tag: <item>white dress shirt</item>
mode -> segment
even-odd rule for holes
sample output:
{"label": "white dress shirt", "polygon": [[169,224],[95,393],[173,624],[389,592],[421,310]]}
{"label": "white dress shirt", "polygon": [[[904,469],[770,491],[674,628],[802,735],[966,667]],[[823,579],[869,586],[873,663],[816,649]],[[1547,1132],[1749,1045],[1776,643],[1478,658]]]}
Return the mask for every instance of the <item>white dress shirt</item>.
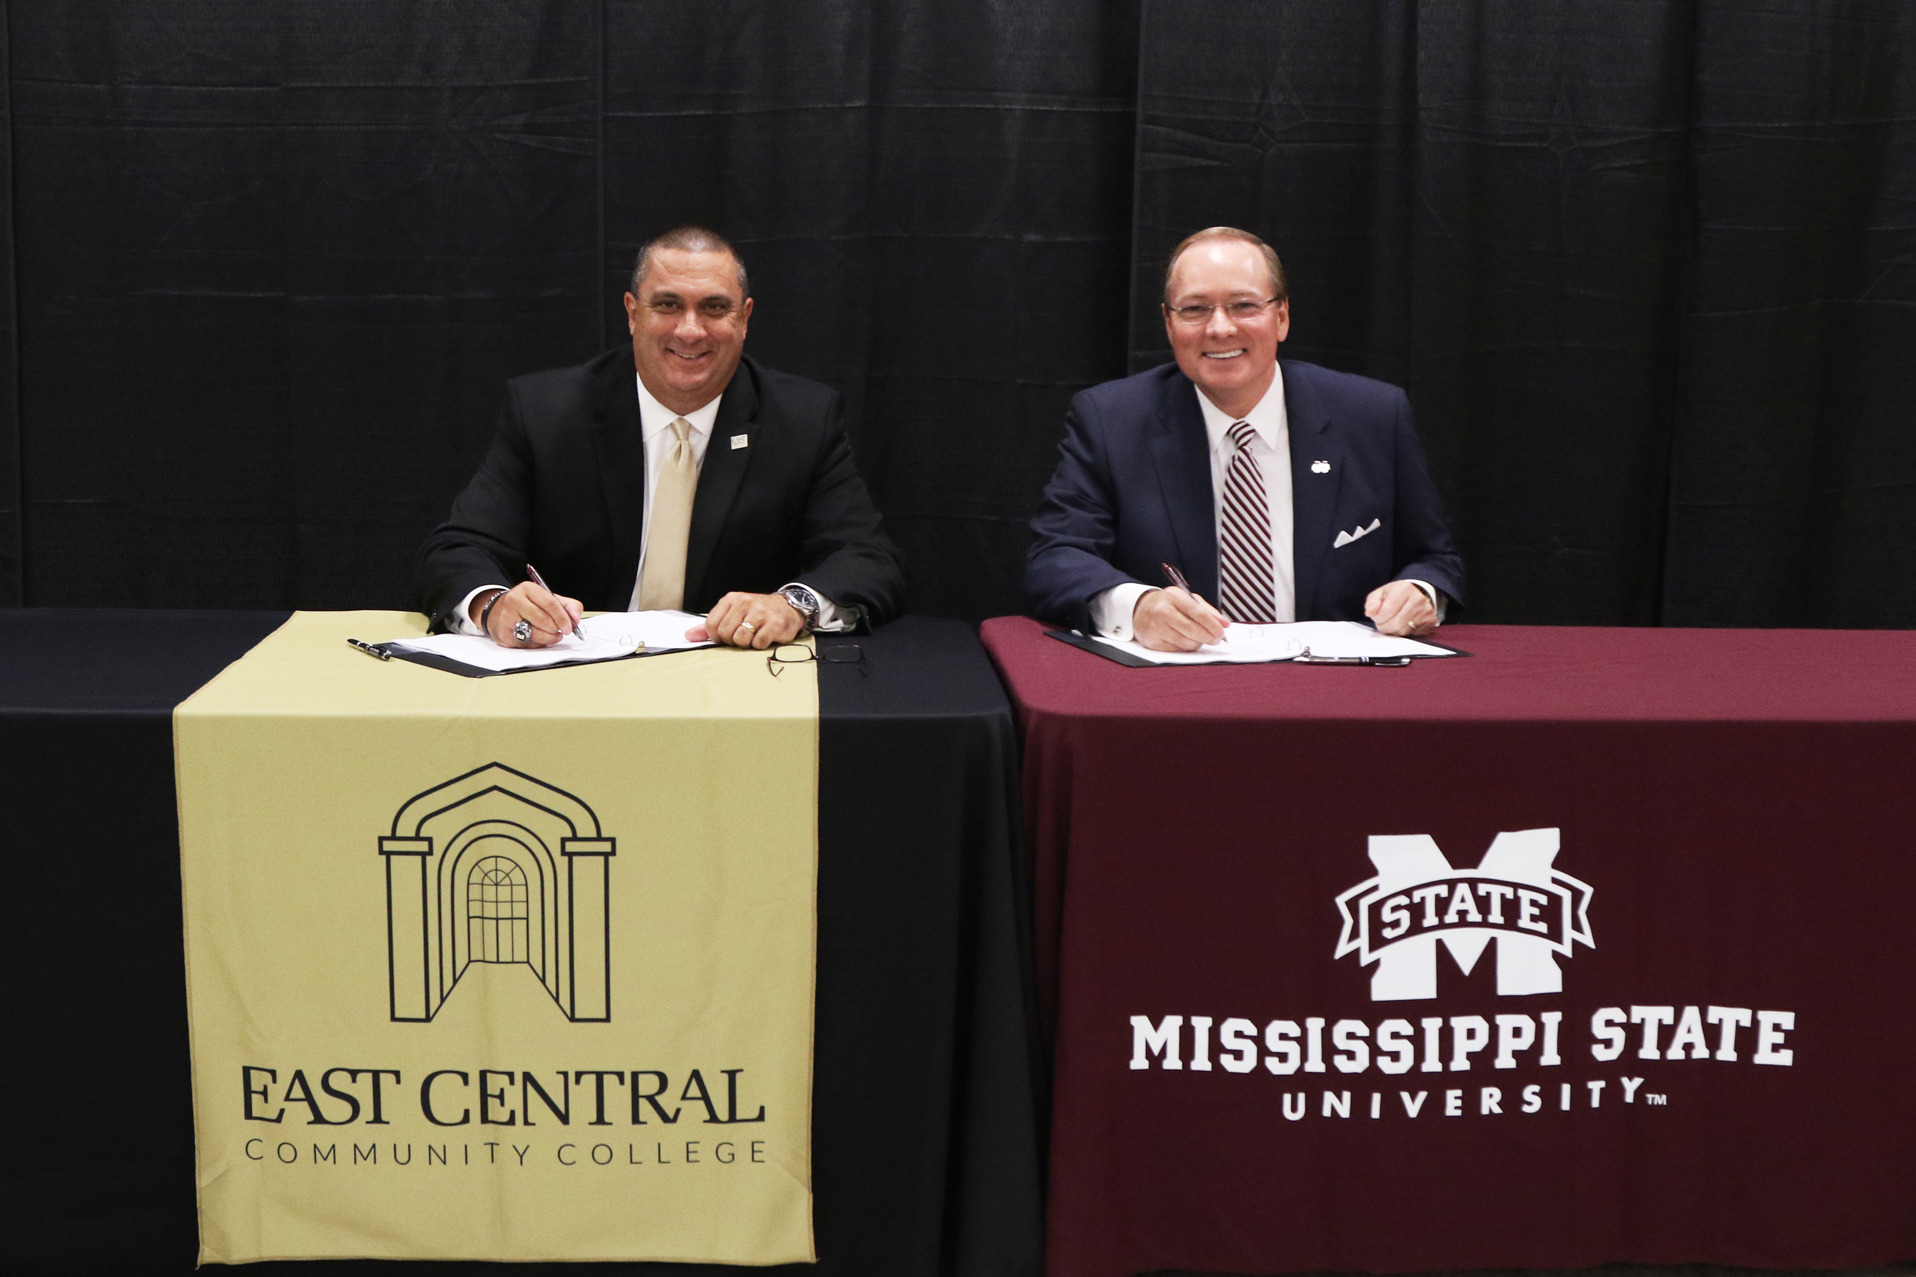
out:
{"label": "white dress shirt", "polygon": [[[1259,464],[1269,506],[1273,555],[1274,619],[1279,623],[1296,621],[1293,498],[1287,412],[1280,364],[1265,395],[1246,416],[1237,419],[1223,412],[1200,390],[1193,387],[1207,432],[1213,487],[1213,537],[1220,530],[1225,486],[1235,447],[1228,430],[1240,419],[1248,423],[1255,433],[1249,451]],[[1132,616],[1139,598],[1157,586],[1128,581],[1094,595],[1089,604],[1091,621],[1098,634],[1123,641],[1133,638]],[[1412,580],[1437,608],[1439,621],[1443,620],[1444,604],[1434,587],[1425,582]]]}
{"label": "white dress shirt", "polygon": [[[724,394],[687,413],[676,413],[657,401],[634,373],[645,458],[644,508],[648,514],[642,534],[640,557],[627,610],[636,610],[650,536],[650,512],[654,509],[659,476],[672,444],[671,422],[682,416],[688,423],[695,471],[701,470]],[[835,632],[851,628],[838,613],[832,603],[816,590],[811,590],[821,604],[813,628],[822,632]],[[478,634],[482,632],[470,616],[471,602],[486,591],[505,588],[494,583],[474,589],[461,603],[455,617],[459,633]]]}

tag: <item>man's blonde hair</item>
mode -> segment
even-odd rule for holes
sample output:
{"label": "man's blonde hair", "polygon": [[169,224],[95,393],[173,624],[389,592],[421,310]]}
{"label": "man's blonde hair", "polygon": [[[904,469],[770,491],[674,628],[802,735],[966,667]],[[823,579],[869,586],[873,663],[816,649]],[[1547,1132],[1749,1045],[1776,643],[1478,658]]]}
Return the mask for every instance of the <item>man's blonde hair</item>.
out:
{"label": "man's blonde hair", "polygon": [[1171,278],[1177,262],[1186,251],[1197,244],[1217,240],[1231,240],[1249,243],[1260,250],[1267,266],[1271,282],[1272,298],[1285,301],[1288,297],[1287,284],[1282,264],[1275,250],[1253,233],[1237,228],[1225,226],[1212,226],[1189,235],[1174,248],[1167,261],[1164,280],[1164,302],[1168,304]]}

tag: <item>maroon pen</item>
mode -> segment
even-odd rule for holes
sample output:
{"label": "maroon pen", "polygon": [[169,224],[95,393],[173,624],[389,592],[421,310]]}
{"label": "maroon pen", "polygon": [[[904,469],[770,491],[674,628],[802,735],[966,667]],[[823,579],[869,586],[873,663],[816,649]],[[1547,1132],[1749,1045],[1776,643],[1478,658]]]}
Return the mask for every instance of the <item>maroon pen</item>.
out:
{"label": "maroon pen", "polygon": [[1160,565],[1170,584],[1185,591],[1201,601],[1201,596],[1199,596],[1176,566],[1167,562]]}

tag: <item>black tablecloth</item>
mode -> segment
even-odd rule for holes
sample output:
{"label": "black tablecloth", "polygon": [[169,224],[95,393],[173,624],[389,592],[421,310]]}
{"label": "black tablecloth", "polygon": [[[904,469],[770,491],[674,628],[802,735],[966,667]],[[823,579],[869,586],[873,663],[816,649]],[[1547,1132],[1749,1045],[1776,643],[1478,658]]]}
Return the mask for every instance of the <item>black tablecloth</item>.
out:
{"label": "black tablecloth", "polygon": [[[1016,743],[1007,701],[969,626],[909,617],[861,640],[868,663],[820,668],[819,931],[814,1098],[815,1227],[820,1263],[788,1270],[826,1274],[1036,1274],[1041,1256],[1036,1096],[1020,897],[1015,873]],[[0,810],[13,844],[9,865],[17,943],[9,986],[17,1017],[6,1037],[0,1195],[14,1221],[0,1232],[0,1256],[11,1271],[190,1271],[196,1251],[192,1133],[171,732],[172,707],[280,624],[283,613],[16,610],[0,635]],[[530,1265],[566,1275],[596,1267],[737,1274],[724,1265]],[[301,1274],[374,1270],[370,1262],[300,1264]]]}

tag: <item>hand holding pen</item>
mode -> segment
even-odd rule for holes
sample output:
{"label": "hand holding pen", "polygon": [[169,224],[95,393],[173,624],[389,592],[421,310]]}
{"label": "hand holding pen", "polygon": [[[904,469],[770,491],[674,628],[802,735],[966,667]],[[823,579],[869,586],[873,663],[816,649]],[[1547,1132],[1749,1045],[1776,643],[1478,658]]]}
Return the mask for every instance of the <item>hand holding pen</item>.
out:
{"label": "hand holding pen", "polygon": [[1190,651],[1222,641],[1229,620],[1197,595],[1181,572],[1171,563],[1161,565],[1171,588],[1153,590],[1138,598],[1132,617],[1133,634],[1137,642],[1150,649],[1164,651]]}
{"label": "hand holding pen", "polygon": [[492,640],[502,646],[516,648],[546,648],[561,640],[568,632],[582,636],[577,624],[584,610],[578,600],[554,594],[528,563],[529,579],[512,588],[475,601],[473,619]]}
{"label": "hand holding pen", "polygon": [[[534,566],[528,562],[525,566],[529,579],[557,602],[560,598],[550,588]],[[582,612],[573,600],[563,600],[575,604],[574,608],[564,608],[571,621],[571,634],[583,642],[584,636],[578,623]]]}

